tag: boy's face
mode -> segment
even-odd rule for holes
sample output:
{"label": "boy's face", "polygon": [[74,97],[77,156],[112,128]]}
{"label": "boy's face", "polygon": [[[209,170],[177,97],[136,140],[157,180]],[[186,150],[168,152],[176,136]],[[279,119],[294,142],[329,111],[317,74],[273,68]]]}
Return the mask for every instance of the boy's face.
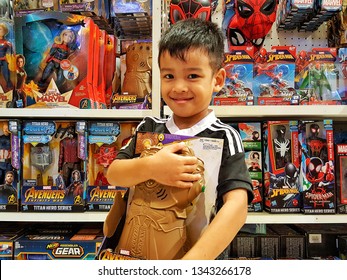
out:
{"label": "boy's face", "polygon": [[213,73],[208,55],[203,51],[199,49],[190,49],[186,54],[184,61],[172,56],[167,52],[163,53],[160,58],[161,93],[164,101],[174,113],[174,120],[179,127],[179,120],[189,127],[198,122],[208,114],[208,107],[212,97],[212,93],[220,90],[224,84],[225,77],[225,73],[224,69],[217,70],[217,73]]}

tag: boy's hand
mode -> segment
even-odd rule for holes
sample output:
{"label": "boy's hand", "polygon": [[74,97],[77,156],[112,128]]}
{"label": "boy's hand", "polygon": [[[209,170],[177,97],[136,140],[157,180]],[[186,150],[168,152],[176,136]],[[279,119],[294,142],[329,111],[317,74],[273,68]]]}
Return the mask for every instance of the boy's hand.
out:
{"label": "boy's hand", "polygon": [[162,149],[152,156],[151,165],[150,169],[152,173],[151,179],[152,178],[159,183],[166,185],[182,188],[189,188],[193,186],[193,182],[201,179],[201,174],[192,174],[197,168],[198,163],[198,159],[193,156],[183,156],[179,154],[185,147],[185,143],[181,142],[182,143],[176,143],[171,145],[165,146]]}

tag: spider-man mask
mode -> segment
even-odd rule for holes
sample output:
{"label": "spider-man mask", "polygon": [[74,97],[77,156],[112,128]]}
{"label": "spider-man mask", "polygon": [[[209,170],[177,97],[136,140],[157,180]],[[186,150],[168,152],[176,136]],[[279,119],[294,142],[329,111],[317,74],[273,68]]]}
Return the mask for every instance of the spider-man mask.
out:
{"label": "spider-man mask", "polygon": [[[259,47],[263,42],[257,42],[257,40],[264,38],[270,30],[276,18],[277,4],[277,0],[235,0],[235,15],[231,19],[228,26],[228,36],[230,41],[232,45],[242,45],[246,42],[252,41],[253,45],[257,46]],[[239,38],[241,33],[243,38]],[[235,32],[240,34],[235,35]]]}
{"label": "spider-man mask", "polygon": [[193,17],[194,18],[200,18],[206,20],[210,20],[211,12],[211,0],[171,0],[170,5],[170,22],[173,24],[180,20],[189,18]]}

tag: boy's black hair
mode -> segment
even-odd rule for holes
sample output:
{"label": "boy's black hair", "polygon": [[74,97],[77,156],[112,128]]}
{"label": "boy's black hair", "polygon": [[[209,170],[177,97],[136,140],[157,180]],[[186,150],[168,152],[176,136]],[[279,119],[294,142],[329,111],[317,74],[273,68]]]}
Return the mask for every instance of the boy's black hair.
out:
{"label": "boy's black hair", "polygon": [[164,32],[159,42],[159,49],[158,62],[160,66],[160,58],[163,53],[167,51],[172,56],[185,61],[186,52],[190,49],[200,49],[207,52],[210,59],[211,68],[216,71],[222,67],[224,51],[224,35],[218,25],[212,22],[196,18],[189,18],[184,20],[181,20],[170,26],[170,28]]}

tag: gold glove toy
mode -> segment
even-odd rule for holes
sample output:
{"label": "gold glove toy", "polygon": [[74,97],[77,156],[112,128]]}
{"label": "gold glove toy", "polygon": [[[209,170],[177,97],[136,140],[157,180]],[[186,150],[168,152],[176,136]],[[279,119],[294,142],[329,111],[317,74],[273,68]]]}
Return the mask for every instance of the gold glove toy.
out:
{"label": "gold glove toy", "polygon": [[[133,196],[129,206],[123,230],[116,251],[124,250],[129,252],[130,256],[145,259],[151,259],[168,260],[181,258],[185,253],[186,227],[187,209],[204,189],[204,164],[200,159],[195,173],[202,174],[202,179],[194,183],[193,187],[189,188],[177,188],[160,184],[153,180],[149,180],[141,183],[135,186]],[[113,208],[118,206],[114,204],[111,209],[105,221],[104,229],[104,233],[108,238],[114,233],[116,226],[106,225],[110,223],[117,223],[112,217],[112,213],[116,214],[115,219],[119,222],[119,214]],[[161,147],[155,146],[144,150],[139,157],[145,157],[153,155],[161,149]],[[187,147],[181,153],[182,156],[194,156],[193,150]]]}

